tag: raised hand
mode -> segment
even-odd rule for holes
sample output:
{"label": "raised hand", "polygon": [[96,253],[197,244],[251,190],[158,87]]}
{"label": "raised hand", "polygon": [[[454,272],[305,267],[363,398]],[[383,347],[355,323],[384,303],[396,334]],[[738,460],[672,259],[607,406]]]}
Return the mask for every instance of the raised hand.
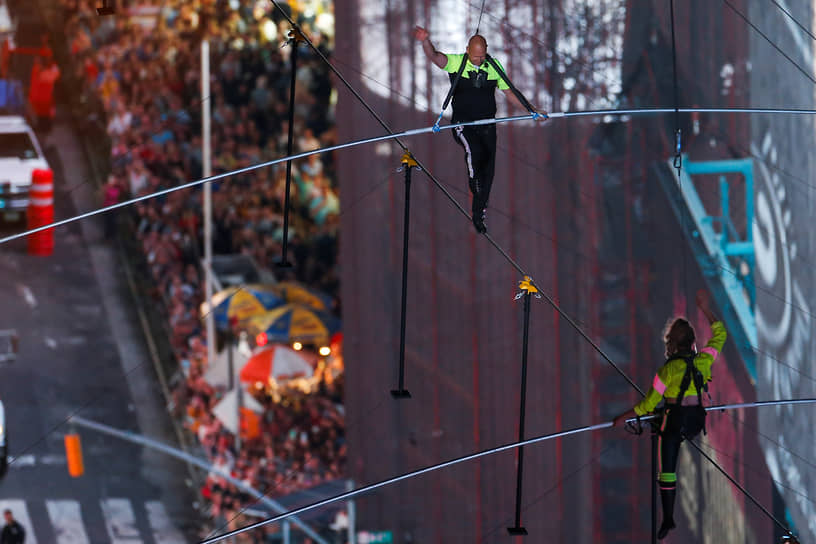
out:
{"label": "raised hand", "polygon": [[415,26],[413,32],[415,39],[419,41],[423,41],[429,38],[429,32],[424,28],[420,26]]}

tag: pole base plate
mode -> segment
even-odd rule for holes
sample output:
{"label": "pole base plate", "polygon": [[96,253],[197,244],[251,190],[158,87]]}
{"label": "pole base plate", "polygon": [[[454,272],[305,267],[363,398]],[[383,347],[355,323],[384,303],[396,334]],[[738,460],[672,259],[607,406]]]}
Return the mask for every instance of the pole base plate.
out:
{"label": "pole base plate", "polygon": [[406,389],[400,389],[396,390],[392,390],[390,391],[391,395],[394,399],[404,399],[411,398],[411,396],[410,392]]}
{"label": "pole base plate", "polygon": [[523,527],[509,527],[507,528],[508,534],[515,536],[523,536],[528,535],[528,531]]}

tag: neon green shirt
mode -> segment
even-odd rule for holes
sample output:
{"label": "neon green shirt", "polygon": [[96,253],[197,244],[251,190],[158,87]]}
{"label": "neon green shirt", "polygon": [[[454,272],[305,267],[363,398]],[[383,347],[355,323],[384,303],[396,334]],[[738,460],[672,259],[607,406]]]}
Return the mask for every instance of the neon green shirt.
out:
{"label": "neon green shirt", "polygon": [[[667,361],[655,376],[652,386],[644,397],[634,408],[635,413],[639,416],[652,412],[663,397],[676,398],[679,394],[681,383],[686,370],[686,362],[681,357]],[[705,384],[712,379],[711,366],[722,349],[727,337],[726,331],[722,322],[717,321],[711,324],[712,337],[706,345],[694,358],[694,365],[701,372]],[[692,380],[684,396],[695,396],[699,394]]]}
{"label": "neon green shirt", "polygon": [[[476,72],[480,70],[487,72],[487,81],[497,81],[497,87],[501,90],[509,89],[509,87],[492,65],[487,60],[483,61],[480,67],[475,67],[468,58],[462,77],[466,79],[471,71]],[[446,54],[447,59],[447,63],[443,70],[449,73],[455,74],[458,72],[462,59],[466,54]],[[497,60],[493,59],[500,68],[506,73],[506,71],[501,63]]]}

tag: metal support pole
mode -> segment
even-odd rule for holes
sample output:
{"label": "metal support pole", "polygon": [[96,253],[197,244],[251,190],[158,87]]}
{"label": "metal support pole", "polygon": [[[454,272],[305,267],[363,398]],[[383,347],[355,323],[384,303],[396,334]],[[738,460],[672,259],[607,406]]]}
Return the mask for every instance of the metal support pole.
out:
{"label": "metal support pole", "polygon": [[412,169],[419,167],[410,152],[406,151],[403,155],[401,161],[405,176],[405,197],[403,231],[402,289],[401,298],[401,311],[400,334],[398,387],[390,392],[394,399],[411,398],[410,392],[405,389],[405,347],[406,325],[407,297],[408,265],[408,252],[410,221],[410,190]]}
{"label": "metal support pole", "polygon": [[[524,441],[526,405],[527,371],[530,310],[530,305],[532,293],[537,291],[532,285],[528,276],[520,285],[523,290],[520,295],[523,299],[523,312],[524,316],[523,331],[522,356],[521,383],[518,442]],[[516,492],[515,519],[515,526],[506,528],[510,535],[527,535],[528,531],[521,524],[521,511],[523,480],[524,447],[520,446],[518,450],[518,458]]]}
{"label": "metal support pole", "polygon": [[[291,54],[291,69],[290,88],[288,137],[287,148],[287,156],[292,156],[293,152],[294,138],[294,113],[298,46],[301,41],[305,41],[299,29],[296,27],[290,30],[288,44],[292,47]],[[280,262],[276,264],[280,268],[291,268],[292,264],[288,260],[287,256],[288,252],[288,240],[291,182],[291,176],[292,160],[286,161],[286,177],[284,207],[283,214],[284,218],[283,227],[282,253]]]}
{"label": "metal support pole", "polygon": [[[356,529],[356,503],[354,499],[350,499],[347,503],[348,527],[348,531],[347,538],[348,544],[357,544]],[[350,492],[354,490],[354,481],[349,479],[346,483],[346,491]]]}
{"label": "metal support pole", "polygon": [[651,544],[657,544],[657,533],[658,529],[657,522],[657,490],[658,452],[658,443],[659,443],[657,430],[652,424],[651,443],[651,476],[650,480],[651,486]]}
{"label": "metal support pole", "polygon": [[283,544],[291,544],[291,529],[290,524],[285,520],[282,524],[282,528]]}
{"label": "metal support pole", "polygon": [[[205,178],[212,176],[211,165],[211,116],[210,89],[210,52],[207,38],[201,40],[201,94],[202,116],[202,173]],[[211,183],[205,183],[203,187],[203,216],[205,291],[205,299],[208,305],[212,304],[213,290],[212,257],[212,190]],[[205,317],[208,361],[212,364],[216,355],[216,337],[213,312],[211,307]]]}
{"label": "metal support pole", "polygon": [[240,386],[240,381],[236,379],[234,367],[234,354],[233,350],[234,344],[234,336],[231,326],[228,332],[226,350],[227,348],[227,354],[229,378],[229,389],[236,392],[236,423],[237,427],[235,435],[235,447],[238,452],[241,447],[241,438],[240,434],[241,428],[241,420],[242,392]]}

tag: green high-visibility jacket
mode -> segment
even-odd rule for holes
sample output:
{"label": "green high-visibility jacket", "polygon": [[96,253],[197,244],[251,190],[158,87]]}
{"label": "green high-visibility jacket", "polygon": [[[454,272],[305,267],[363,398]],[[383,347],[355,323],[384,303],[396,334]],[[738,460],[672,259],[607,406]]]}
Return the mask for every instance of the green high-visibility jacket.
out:
{"label": "green high-visibility jacket", "polygon": [[[652,412],[663,397],[675,398],[679,395],[681,383],[686,370],[686,361],[682,358],[672,358],[665,363],[654,377],[653,384],[645,396],[634,408],[635,413],[640,416]],[[711,368],[713,363],[722,349],[727,337],[725,327],[721,321],[717,321],[711,324],[712,337],[703,349],[694,356],[694,365],[702,373],[704,384],[712,379]],[[686,390],[685,397],[692,397],[699,394],[692,380]]]}

